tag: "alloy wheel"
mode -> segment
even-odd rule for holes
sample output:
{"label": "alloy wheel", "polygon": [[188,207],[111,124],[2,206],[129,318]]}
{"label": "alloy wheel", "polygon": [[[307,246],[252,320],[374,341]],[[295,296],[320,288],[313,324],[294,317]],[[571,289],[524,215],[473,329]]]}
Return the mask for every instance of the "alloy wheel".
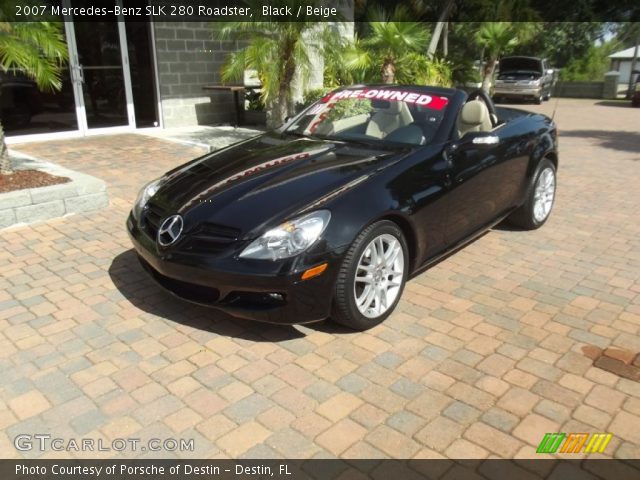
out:
{"label": "alloy wheel", "polygon": [[384,233],[376,237],[367,245],[358,261],[354,283],[354,296],[359,312],[367,318],[376,318],[384,314],[394,303],[401,289],[403,279],[405,264],[403,248],[399,240],[392,235]]}
{"label": "alloy wheel", "polygon": [[537,222],[543,222],[548,216],[551,210],[553,204],[555,193],[555,175],[552,168],[546,168],[540,173],[535,187],[533,211],[534,217]]}

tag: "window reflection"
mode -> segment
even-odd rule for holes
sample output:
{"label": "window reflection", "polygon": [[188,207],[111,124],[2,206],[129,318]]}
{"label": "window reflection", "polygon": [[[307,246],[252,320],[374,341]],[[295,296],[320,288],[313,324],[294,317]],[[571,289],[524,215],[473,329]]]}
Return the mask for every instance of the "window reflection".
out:
{"label": "window reflection", "polygon": [[17,135],[56,132],[73,130],[78,129],[72,85],[68,68],[64,68],[61,73],[62,81],[62,89],[58,91],[40,91],[35,82],[18,70],[12,70],[5,72],[0,72],[0,120],[7,135]]}
{"label": "window reflection", "polygon": [[128,124],[126,104],[126,97],[118,28],[118,24],[114,22],[76,22],[74,25],[79,61],[84,78],[82,85],[88,128],[97,128],[124,125]]}

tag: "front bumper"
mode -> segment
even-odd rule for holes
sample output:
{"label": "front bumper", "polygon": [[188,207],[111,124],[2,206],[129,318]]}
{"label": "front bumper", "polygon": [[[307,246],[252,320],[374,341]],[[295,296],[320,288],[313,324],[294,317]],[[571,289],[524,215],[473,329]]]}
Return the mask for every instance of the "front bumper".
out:
{"label": "front bumper", "polygon": [[541,87],[535,87],[531,88],[523,87],[512,87],[501,86],[495,85],[493,96],[508,98],[536,98],[542,95],[542,91]]}
{"label": "front bumper", "polygon": [[[303,270],[283,268],[278,272],[276,262],[236,260],[236,269],[231,258],[218,258],[199,255],[185,255],[174,252],[159,252],[155,243],[137,224],[130,214],[127,223],[127,231],[143,267],[158,284],[179,298],[201,305],[218,309],[238,318],[280,324],[299,324],[323,320],[330,315],[334,286],[344,252],[333,252],[318,258],[305,258]],[[322,274],[307,280],[301,280],[302,271],[326,261],[328,267]]]}

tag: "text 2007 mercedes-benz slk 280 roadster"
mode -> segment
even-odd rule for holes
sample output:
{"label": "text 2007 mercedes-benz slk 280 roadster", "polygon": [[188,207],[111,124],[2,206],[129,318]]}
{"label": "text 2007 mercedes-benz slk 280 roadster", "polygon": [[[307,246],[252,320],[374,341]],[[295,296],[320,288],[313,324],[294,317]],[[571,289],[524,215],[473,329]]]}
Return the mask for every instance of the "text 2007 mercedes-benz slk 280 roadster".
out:
{"label": "text 2007 mercedes-benz slk 280 roadster", "polygon": [[408,277],[424,269],[504,219],[526,229],[537,229],[547,220],[554,202],[558,161],[556,128],[552,120],[544,115],[496,107],[482,90],[468,94],[461,90],[418,86],[371,85],[345,88],[330,93],[278,129],[195,159],[143,187],[126,223],[143,267],[164,287],[179,297],[225,311],[235,317],[285,324],[304,323],[328,318],[355,329],[367,329],[383,321],[396,307]]}

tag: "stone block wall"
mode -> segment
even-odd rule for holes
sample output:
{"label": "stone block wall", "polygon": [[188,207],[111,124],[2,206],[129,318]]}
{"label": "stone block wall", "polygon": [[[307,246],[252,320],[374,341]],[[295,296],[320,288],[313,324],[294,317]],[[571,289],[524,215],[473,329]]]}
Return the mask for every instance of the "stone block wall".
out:
{"label": "stone block wall", "polygon": [[234,118],[233,94],[229,92],[208,92],[201,89],[204,85],[221,83],[220,70],[228,52],[235,51],[237,47],[236,42],[223,42],[211,39],[210,24],[205,22],[153,22],[159,79],[158,77],[163,119],[165,128],[193,125],[208,125],[232,122]]}
{"label": "stone block wall", "polygon": [[583,98],[602,99],[604,96],[604,82],[582,82],[558,81],[553,88],[553,95],[558,97]]}

